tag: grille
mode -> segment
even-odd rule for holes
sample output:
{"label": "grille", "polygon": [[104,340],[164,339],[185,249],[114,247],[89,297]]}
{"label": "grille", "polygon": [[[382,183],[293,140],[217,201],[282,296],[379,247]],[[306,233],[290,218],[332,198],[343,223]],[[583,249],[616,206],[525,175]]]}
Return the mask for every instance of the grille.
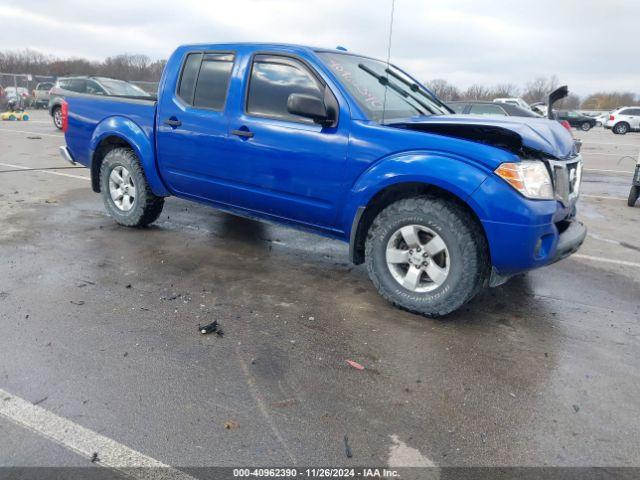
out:
{"label": "grille", "polygon": [[579,155],[577,158],[569,161],[561,161],[549,160],[554,188],[556,198],[563,203],[563,205],[568,206],[574,203],[579,195],[582,172],[582,159]]}

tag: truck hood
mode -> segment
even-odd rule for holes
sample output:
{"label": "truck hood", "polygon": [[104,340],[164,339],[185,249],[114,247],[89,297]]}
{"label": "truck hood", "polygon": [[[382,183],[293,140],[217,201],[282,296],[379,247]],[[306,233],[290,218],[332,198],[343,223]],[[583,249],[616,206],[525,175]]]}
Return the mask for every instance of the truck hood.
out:
{"label": "truck hood", "polygon": [[520,117],[498,117],[459,115],[432,115],[434,116],[415,117],[404,119],[395,119],[385,124],[388,126],[452,137],[465,139],[502,148],[521,154],[533,151],[559,159],[571,157],[577,154],[576,143],[570,132],[557,121],[544,118]]}

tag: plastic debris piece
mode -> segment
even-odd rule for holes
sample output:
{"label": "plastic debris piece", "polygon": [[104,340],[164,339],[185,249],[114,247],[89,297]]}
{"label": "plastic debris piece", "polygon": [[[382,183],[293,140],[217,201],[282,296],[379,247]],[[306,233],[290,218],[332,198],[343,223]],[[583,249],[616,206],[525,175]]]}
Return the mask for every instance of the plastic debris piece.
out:
{"label": "plastic debris piece", "polygon": [[345,435],[344,438],[345,451],[347,458],[352,458],[352,452],[347,435]]}
{"label": "plastic debris piece", "polygon": [[346,360],[347,363],[352,367],[358,370],[364,370],[365,368],[365,367],[358,363],[354,361],[350,360]]}
{"label": "plastic debris piece", "polygon": [[198,325],[198,329],[201,334],[205,334],[215,333],[219,336],[221,337],[225,334],[224,333],[217,321],[213,321],[212,323],[202,326]]}

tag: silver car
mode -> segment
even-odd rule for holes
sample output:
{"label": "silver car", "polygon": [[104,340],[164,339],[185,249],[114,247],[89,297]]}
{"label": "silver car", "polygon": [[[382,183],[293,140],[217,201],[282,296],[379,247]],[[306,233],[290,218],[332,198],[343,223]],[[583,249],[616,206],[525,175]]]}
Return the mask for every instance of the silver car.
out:
{"label": "silver car", "polygon": [[36,108],[43,107],[44,109],[48,105],[50,97],[50,91],[54,86],[54,82],[39,82],[36,86],[32,93],[33,93],[33,102]]}
{"label": "silver car", "polygon": [[632,131],[640,131],[640,106],[631,106],[627,107],[622,107],[610,113],[608,120],[602,125],[608,129],[612,130],[614,134],[619,134],[623,135]]}

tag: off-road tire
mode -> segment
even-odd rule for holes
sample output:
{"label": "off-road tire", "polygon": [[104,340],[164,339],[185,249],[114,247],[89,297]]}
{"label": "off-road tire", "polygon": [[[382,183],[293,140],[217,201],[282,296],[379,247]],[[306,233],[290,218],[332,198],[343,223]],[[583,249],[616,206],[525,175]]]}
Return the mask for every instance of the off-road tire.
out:
{"label": "off-road tire", "polygon": [[57,106],[53,108],[52,113],[52,118],[54,125],[57,129],[62,130],[63,127],[62,122],[61,113],[62,111],[60,106]]}
{"label": "off-road tire", "polygon": [[612,129],[614,134],[624,135],[625,134],[629,132],[630,128],[629,124],[625,122],[619,122],[618,124],[614,125],[613,129]]}
{"label": "off-road tire", "polygon": [[[134,151],[128,148],[115,148],[108,152],[104,158],[100,170],[100,190],[106,209],[118,224],[130,227],[144,227],[154,222],[161,214],[165,198],[154,195],[150,188],[140,163]],[[109,178],[112,171],[117,166],[122,166],[130,172],[136,188],[136,194],[131,210],[125,211],[118,208],[111,197],[109,186]]]}
{"label": "off-road tire", "polygon": [[581,130],[584,131],[589,131],[592,127],[591,123],[587,122],[583,122],[581,125]]}
{"label": "off-road tire", "polygon": [[628,206],[631,207],[635,206],[635,205],[637,201],[640,196],[640,186],[632,186],[630,190],[629,196],[628,199]]}
{"label": "off-road tire", "polygon": [[[368,273],[373,283],[383,297],[398,307],[416,313],[431,317],[439,317],[453,312],[474,297],[482,288],[490,272],[490,262],[487,243],[480,226],[463,208],[451,201],[436,196],[422,195],[396,201],[380,212],[369,229],[365,245],[365,260]],[[443,284],[433,291],[421,293],[406,289],[395,280],[389,270],[386,260],[386,248],[392,234],[402,227],[414,224],[423,225],[438,233],[444,241],[450,254],[450,264],[448,277]]]}

